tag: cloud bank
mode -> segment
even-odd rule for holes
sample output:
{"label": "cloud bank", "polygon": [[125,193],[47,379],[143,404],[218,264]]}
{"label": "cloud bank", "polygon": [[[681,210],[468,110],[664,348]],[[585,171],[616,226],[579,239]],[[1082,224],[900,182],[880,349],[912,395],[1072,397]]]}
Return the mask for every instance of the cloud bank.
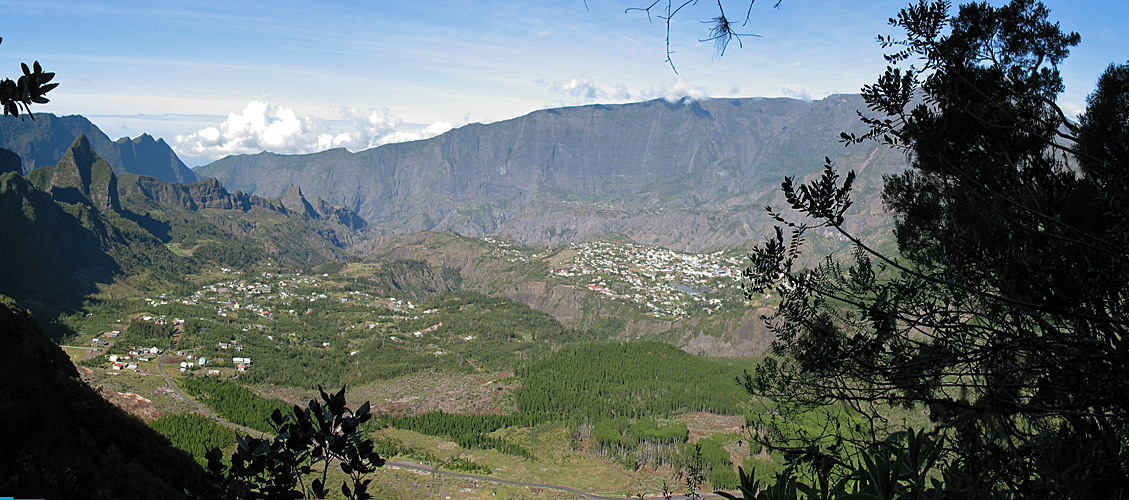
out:
{"label": "cloud bank", "polygon": [[786,87],[781,89],[782,94],[787,97],[803,100],[809,102],[813,101],[813,98],[806,88],[796,89]]}
{"label": "cloud bank", "polygon": [[550,82],[540,79],[536,80],[533,84],[566,98],[559,102],[563,105],[571,104],[575,105],[599,102],[622,102],[643,101],[661,98],[670,102],[678,102],[685,99],[694,100],[700,100],[710,97],[705,90],[679,78],[677,82],[666,88],[633,91],[623,84],[619,83],[612,87],[602,86],[592,82],[589,78],[577,76],[567,80],[558,80]]}
{"label": "cloud bank", "polygon": [[174,136],[172,143],[177,153],[189,156],[217,158],[237,154],[253,154],[265,151],[284,154],[306,154],[342,147],[352,151],[359,151],[384,144],[424,139],[436,136],[453,129],[456,125],[445,122],[437,122],[423,128],[405,128],[400,118],[390,113],[387,108],[373,108],[367,109],[347,108],[342,111],[340,120],[326,120],[307,115],[301,115],[291,108],[265,101],[251,101],[240,114],[232,113],[218,126],[206,127],[190,134]]}

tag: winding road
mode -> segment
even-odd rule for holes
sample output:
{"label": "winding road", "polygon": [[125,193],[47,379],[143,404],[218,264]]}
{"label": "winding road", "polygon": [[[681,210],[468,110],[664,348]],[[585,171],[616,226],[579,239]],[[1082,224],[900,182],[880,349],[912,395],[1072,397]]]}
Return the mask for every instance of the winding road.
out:
{"label": "winding road", "polygon": [[[591,500],[633,500],[639,497],[603,496],[589,493],[567,486],[524,482],[436,469],[420,463],[405,461],[388,461],[385,465],[454,477],[485,481],[494,483],[563,491],[575,494]],[[244,433],[264,437],[269,434],[230,422],[215,414],[180,390],[163,368],[163,359],[168,349],[166,348],[158,359],[157,364],[160,373],[165,379],[168,386],[181,398],[191,403],[203,414],[220,424]],[[721,497],[711,494],[701,494],[698,498],[702,500],[719,499]],[[689,500],[690,497],[683,495],[669,497],[673,500]],[[647,496],[652,499],[665,498],[657,495]]]}

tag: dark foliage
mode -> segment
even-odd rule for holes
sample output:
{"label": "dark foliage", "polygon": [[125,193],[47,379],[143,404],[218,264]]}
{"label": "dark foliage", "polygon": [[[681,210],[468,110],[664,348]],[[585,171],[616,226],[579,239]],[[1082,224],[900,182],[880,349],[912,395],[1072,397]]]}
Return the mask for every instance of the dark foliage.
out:
{"label": "dark foliage", "polygon": [[269,417],[273,412],[289,410],[290,405],[278,400],[270,400],[256,395],[248,389],[233,382],[217,378],[197,377],[185,377],[179,383],[180,388],[227,419],[240,425],[264,432],[270,432],[274,427]]}
{"label": "dark foliage", "polygon": [[159,340],[163,341],[172,334],[172,328],[167,325],[163,325],[153,321],[136,320],[129,325],[127,333],[137,338]]}
{"label": "dark foliage", "polygon": [[511,415],[464,415],[450,414],[440,411],[409,417],[383,416],[380,421],[391,426],[437,436],[447,436],[464,448],[495,449],[500,452],[533,460],[533,454],[527,449],[504,439],[488,436],[488,434],[505,427],[531,427],[547,420],[547,418],[525,414]]}
{"label": "dark foliage", "polygon": [[208,418],[196,413],[172,414],[165,415],[149,423],[150,427],[167,437],[175,447],[188,451],[202,467],[207,463],[205,454],[213,448],[229,446],[236,441],[234,431]]}
{"label": "dark foliage", "polygon": [[[1061,31],[1040,2],[1017,0],[1001,8],[980,4],[964,5],[950,18],[948,2],[920,2],[902,10],[890,23],[905,30],[905,39],[879,37],[883,45],[897,50],[886,58],[895,66],[920,57],[920,66],[894,67],[862,91],[874,117],[863,116],[871,131],[861,136],[843,134],[847,142],[876,140],[906,151],[913,164],[905,173],[887,177],[882,200],[895,219],[900,258],[879,254],[842,228],[842,215],[850,203],[852,173],[840,180],[829,160],[822,178],[802,186],[787,178],[782,187],[791,208],[809,218],[799,223],[773,213],[787,227],[754,253],[747,274],[750,293],[774,286],[784,297],[779,313],[768,319],[779,336],[771,357],[743,381],[751,392],[772,396],[797,412],[842,400],[869,418],[872,439],[885,433],[884,405],[926,407],[938,433],[950,436],[951,465],[979,492],[1067,498],[1122,497],[1129,493],[1129,387],[1125,316],[1129,298],[1129,226],[1125,225],[1127,99],[1126,66],[1111,66],[1103,76],[1080,124],[1071,123],[1053,101],[1062,88],[1057,66],[1081,37]],[[859,251],[847,262],[830,260],[811,269],[794,268],[806,231],[827,227],[854,241]],[[811,464],[836,453],[829,449],[794,449]]]}
{"label": "dark foliage", "polygon": [[355,499],[374,498],[367,490],[371,480],[365,477],[386,462],[375,452],[373,440],[365,438],[361,426],[372,418],[367,401],[354,411],[346,407],[345,392],[343,388],[333,395],[320,391],[322,402],[311,400],[305,409],[296,405],[285,417],[277,408],[269,417],[276,436],[268,439],[237,435],[238,446],[230,458],[230,465],[223,463],[221,449],[215,448],[207,453],[208,470],[214,482],[206,497],[227,499],[280,499],[331,498],[331,489],[325,482],[329,467],[333,461],[350,480],[341,484],[342,498]]}
{"label": "dark foliage", "polygon": [[43,96],[56,87],[59,83],[49,83],[53,78],[55,74],[51,72],[44,72],[37,60],[30,69],[26,64],[21,63],[23,75],[15,81],[6,78],[0,82],[0,103],[3,107],[4,115],[19,116],[21,106],[26,114],[31,114],[30,104],[45,104],[50,101]]}
{"label": "dark foliage", "polygon": [[521,412],[548,416],[554,419],[574,418],[593,422],[618,417],[669,416],[678,411],[706,411],[727,414],[740,414],[739,405],[748,399],[741,389],[730,382],[742,369],[688,354],[672,345],[656,342],[634,342],[623,344],[605,343],[571,344],[541,359],[535,360],[518,370],[524,384],[514,395]]}

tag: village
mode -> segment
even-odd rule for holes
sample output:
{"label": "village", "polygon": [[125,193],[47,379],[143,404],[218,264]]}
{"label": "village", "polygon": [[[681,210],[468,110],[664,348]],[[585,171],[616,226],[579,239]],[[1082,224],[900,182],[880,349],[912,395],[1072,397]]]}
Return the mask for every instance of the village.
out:
{"label": "village", "polygon": [[[418,314],[426,314],[434,311],[416,310],[416,305],[409,300],[376,296],[360,291],[344,290],[326,274],[310,275],[263,272],[254,278],[245,277],[244,272],[227,268],[219,268],[223,279],[201,287],[189,296],[174,298],[163,294],[143,299],[146,305],[155,309],[190,305],[195,316],[210,310],[213,319],[236,327],[243,332],[263,331],[279,316],[297,317],[309,313],[318,305],[338,304],[348,306],[360,306],[394,312],[376,316],[380,320],[401,321],[419,318]],[[170,369],[209,375],[234,374],[252,369],[252,357],[242,353],[247,346],[234,338],[207,346],[179,345],[185,319],[163,315],[135,314],[117,320],[117,329],[103,331],[86,343],[102,359],[108,359],[110,374],[131,372],[150,375],[159,373],[157,359],[164,354],[164,363]],[[123,336],[122,332],[134,324],[153,324],[174,332],[167,352],[165,346],[137,345],[140,341],[134,336]],[[266,340],[281,342],[274,334],[258,335]],[[330,348],[332,344],[324,341],[317,344],[324,348]],[[293,344],[295,334],[290,333],[286,341]],[[377,323],[370,322],[362,326],[372,329]],[[209,357],[199,353],[202,349],[212,353]],[[425,331],[434,331],[441,323]],[[395,335],[389,340],[400,341]]]}
{"label": "village", "polygon": [[612,299],[624,301],[635,305],[651,316],[681,318],[696,314],[712,314],[722,309],[726,303],[744,298],[739,292],[742,258],[722,252],[695,254],[636,244],[596,241],[569,245],[555,254],[550,260],[552,264],[548,274],[575,286],[582,287]]}
{"label": "village", "polygon": [[[206,345],[179,345],[185,318],[168,315],[137,314],[120,319],[87,343],[111,361],[109,368],[117,372],[158,373],[156,362],[165,346],[144,344],[133,336],[118,337],[134,322],[159,324],[176,332],[163,359],[169,369],[208,375],[229,375],[254,369],[247,348],[253,351],[265,345],[307,345],[322,349],[343,348],[348,355],[357,355],[356,346],[327,338],[310,339],[280,330],[278,320],[301,321],[313,311],[356,306],[378,312],[369,319],[343,328],[332,335],[347,336],[358,329],[371,330],[383,323],[417,320],[434,310],[424,310],[409,300],[380,296],[353,289],[337,275],[266,272],[249,273],[222,267],[189,295],[174,298],[164,294],[143,299],[154,311],[182,307],[177,316],[189,316],[227,326],[234,334]],[[487,237],[482,240],[494,247],[494,253],[509,262],[520,263],[536,262],[548,265],[548,278],[608,299],[624,302],[653,317],[672,319],[715,314],[745,299],[740,288],[743,257],[733,253],[696,254],[624,242],[595,241],[547,249],[526,249],[500,239]],[[444,324],[438,322],[418,331],[383,333],[385,340],[398,343],[429,337]],[[445,355],[444,349],[433,349],[433,356]],[[469,335],[460,340],[471,343],[475,338]]]}

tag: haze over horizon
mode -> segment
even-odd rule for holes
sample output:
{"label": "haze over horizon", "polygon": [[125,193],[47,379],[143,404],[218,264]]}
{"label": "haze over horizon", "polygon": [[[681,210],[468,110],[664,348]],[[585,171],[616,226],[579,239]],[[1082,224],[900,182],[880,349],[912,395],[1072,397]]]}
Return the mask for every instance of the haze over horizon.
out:
{"label": "haze over horizon", "polygon": [[[707,4],[686,12],[674,21],[671,42],[677,74],[664,61],[664,23],[641,12],[623,12],[647,2],[487,2],[451,0],[424,5],[410,2],[340,3],[313,9],[301,2],[197,2],[191,5],[118,2],[97,5],[68,1],[4,1],[15,23],[1,34],[0,61],[9,77],[18,73],[18,63],[38,60],[61,84],[35,112],[84,115],[113,137],[148,134],[164,138],[190,167],[228,155],[259,152],[306,153],[340,146],[355,151],[382,144],[430,137],[470,122],[494,122],[550,107],[684,97],[791,97],[815,100],[834,93],[853,93],[876,79],[886,65],[874,35],[897,34],[885,21],[908,3],[904,0],[857,3],[821,2],[817,5],[786,0],[775,10],[770,2],[753,5],[750,23],[737,31],[760,35],[732,43],[723,58],[714,57],[704,21],[717,14]],[[1050,0],[1051,19],[1083,37],[1061,68],[1067,88],[1059,103],[1072,115],[1084,110],[1085,97],[1106,65],[1129,60],[1129,36],[1118,19],[1129,18],[1129,3],[1111,0],[1075,2]],[[742,19],[747,4],[728,3],[731,19]]]}

